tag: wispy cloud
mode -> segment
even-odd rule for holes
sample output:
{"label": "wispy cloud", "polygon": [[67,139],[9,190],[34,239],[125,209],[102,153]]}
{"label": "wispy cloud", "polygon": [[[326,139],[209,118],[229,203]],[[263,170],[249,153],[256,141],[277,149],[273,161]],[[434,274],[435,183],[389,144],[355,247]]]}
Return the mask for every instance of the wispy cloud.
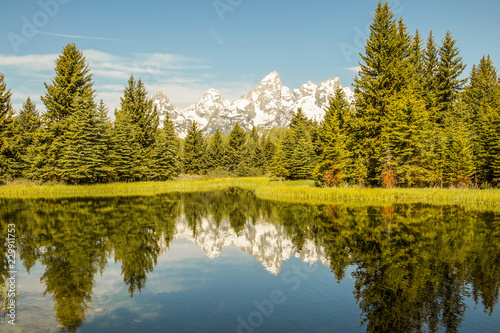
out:
{"label": "wispy cloud", "polygon": [[39,31],[36,33],[52,36],[69,38],[84,39],[99,40],[114,41],[127,42],[131,42],[130,40],[116,39],[115,38],[99,37],[86,36],[72,35],[65,34],[53,33],[43,31]]}
{"label": "wispy cloud", "polygon": [[[95,84],[94,85],[98,99],[102,98],[111,110],[119,106],[120,97],[131,73],[144,82],[148,91],[152,94],[162,89],[180,107],[194,103],[209,86],[205,83],[211,78],[207,71],[212,67],[207,65],[205,60],[194,57],[177,54],[147,53],[140,53],[121,55],[112,54],[92,49],[82,51],[91,70]],[[13,91],[14,104],[17,108],[29,95],[36,99],[45,93],[43,82],[49,82],[54,75],[53,71],[58,54],[4,55],[0,53],[0,69],[6,76],[9,88]],[[43,105],[39,104],[39,109],[43,112]]]}
{"label": "wispy cloud", "polygon": [[359,72],[361,69],[361,67],[360,66],[356,66],[354,67],[350,67],[346,68],[347,70],[355,72]]}

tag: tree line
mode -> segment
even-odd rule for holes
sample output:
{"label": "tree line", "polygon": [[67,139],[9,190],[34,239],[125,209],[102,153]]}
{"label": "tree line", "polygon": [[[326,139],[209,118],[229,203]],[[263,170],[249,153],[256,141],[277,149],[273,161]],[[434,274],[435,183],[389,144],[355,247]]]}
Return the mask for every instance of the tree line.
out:
{"label": "tree line", "polygon": [[308,119],[299,108],[287,128],[245,130],[236,123],[228,135],[217,131],[209,137],[203,137],[201,127],[193,121],[184,140],[176,136],[173,123],[167,113],[162,122],[141,80],[131,76],[122,94],[120,108],[114,111],[115,119],[110,121],[105,103],[96,101],[92,75],[82,52],[73,44],[66,45],[55,64],[55,75],[50,83],[45,83],[46,93],[41,99],[47,110],[41,115],[29,97],[16,115],[10,101],[11,95],[0,72],[0,178],[4,180],[22,178],[65,182],[75,184],[117,181],[160,180],[173,179],[181,173],[221,176],[255,176],[269,174],[281,179],[313,179],[322,186],[359,185],[363,186],[406,187],[443,186],[487,188],[500,185],[500,87],[498,73],[489,56],[485,56],[472,69],[468,80],[460,78],[466,67],[450,31],[438,46],[431,31],[425,44],[418,30],[413,35],[409,33],[402,19],[396,19],[387,3],[379,2],[360,64],[360,70],[354,80],[355,102],[349,104],[342,90],[338,89],[325,110],[324,119],[319,122]]}

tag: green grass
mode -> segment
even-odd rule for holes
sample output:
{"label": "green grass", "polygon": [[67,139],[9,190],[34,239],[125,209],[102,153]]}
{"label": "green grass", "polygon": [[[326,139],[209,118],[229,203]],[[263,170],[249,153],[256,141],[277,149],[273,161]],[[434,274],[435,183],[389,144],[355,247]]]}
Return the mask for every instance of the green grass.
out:
{"label": "green grass", "polygon": [[171,192],[187,192],[210,191],[224,189],[230,187],[239,187],[254,191],[259,198],[282,201],[319,203],[341,203],[357,205],[377,205],[395,203],[424,203],[445,205],[459,205],[468,209],[479,210],[500,210],[500,189],[476,190],[443,189],[439,188],[412,189],[398,188],[394,189],[349,187],[335,188],[315,188],[312,181],[272,181],[266,177],[256,178],[229,178],[181,180],[162,182],[142,182],[102,184],[93,185],[35,184],[23,183],[0,186],[0,198],[54,198],[77,197],[134,196],[154,195]]}

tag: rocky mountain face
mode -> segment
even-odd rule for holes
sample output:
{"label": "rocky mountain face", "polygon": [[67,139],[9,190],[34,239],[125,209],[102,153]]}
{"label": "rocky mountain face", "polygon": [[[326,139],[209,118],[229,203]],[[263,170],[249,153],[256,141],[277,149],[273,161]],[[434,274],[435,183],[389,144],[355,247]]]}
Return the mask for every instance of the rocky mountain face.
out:
{"label": "rocky mountain face", "polygon": [[[256,85],[254,89],[247,94],[232,102],[222,97],[216,89],[210,89],[193,105],[184,110],[177,109],[163,92],[159,92],[153,96],[153,102],[158,108],[162,120],[168,112],[173,121],[177,134],[184,138],[193,121],[198,122],[205,136],[213,134],[217,128],[224,133],[229,133],[233,126],[237,123],[245,129],[250,129],[254,126],[266,128],[288,126],[293,114],[298,108],[302,108],[307,117],[317,120],[321,120],[325,113],[324,109],[328,104],[329,99],[334,96],[336,88],[341,87],[339,78],[329,79],[317,85],[309,81],[309,82],[294,90],[282,85],[278,72],[272,72]],[[348,86],[343,89],[349,101],[353,102],[353,93]]]}
{"label": "rocky mountain face", "polygon": [[[255,223],[248,222],[242,230],[236,234],[229,221],[224,219],[218,227],[212,217],[205,218],[198,224],[195,234],[184,216],[177,221],[173,239],[187,239],[196,243],[203,252],[211,259],[218,257],[223,249],[229,246],[235,246],[252,255],[266,270],[275,275],[279,273],[283,262],[293,256],[298,258],[311,265],[318,261],[326,266],[330,265],[323,247],[316,244],[311,240],[306,240],[300,252],[287,236],[283,227],[262,220]],[[166,252],[166,246],[161,244],[162,252]]]}

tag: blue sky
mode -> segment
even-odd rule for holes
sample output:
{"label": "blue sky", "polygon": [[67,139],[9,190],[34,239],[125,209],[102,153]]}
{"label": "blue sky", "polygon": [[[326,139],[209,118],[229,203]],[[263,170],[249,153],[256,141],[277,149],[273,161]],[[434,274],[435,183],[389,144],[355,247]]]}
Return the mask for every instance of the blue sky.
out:
{"label": "blue sky", "polygon": [[[36,100],[39,110],[45,110],[39,98],[45,91],[43,82],[49,82],[53,75],[54,60],[67,42],[74,42],[86,55],[94,76],[97,98],[102,98],[111,110],[119,106],[119,98],[130,74],[143,79],[150,94],[162,90],[180,109],[194,103],[209,88],[216,88],[230,101],[246,93],[270,72],[277,70],[283,83],[293,89],[310,80],[316,83],[338,76],[344,86],[352,84],[359,58],[357,52],[362,51],[377,0],[356,0],[348,1],[318,0],[168,0],[157,1],[100,0],[0,0],[0,69],[13,93],[13,100],[16,110],[28,96]],[[490,54],[496,66],[500,63],[500,1],[431,0],[394,0],[389,2],[397,17],[401,15],[412,33],[418,27],[425,40],[432,29],[439,43],[448,29],[452,32],[466,64],[466,76],[484,54]]]}

